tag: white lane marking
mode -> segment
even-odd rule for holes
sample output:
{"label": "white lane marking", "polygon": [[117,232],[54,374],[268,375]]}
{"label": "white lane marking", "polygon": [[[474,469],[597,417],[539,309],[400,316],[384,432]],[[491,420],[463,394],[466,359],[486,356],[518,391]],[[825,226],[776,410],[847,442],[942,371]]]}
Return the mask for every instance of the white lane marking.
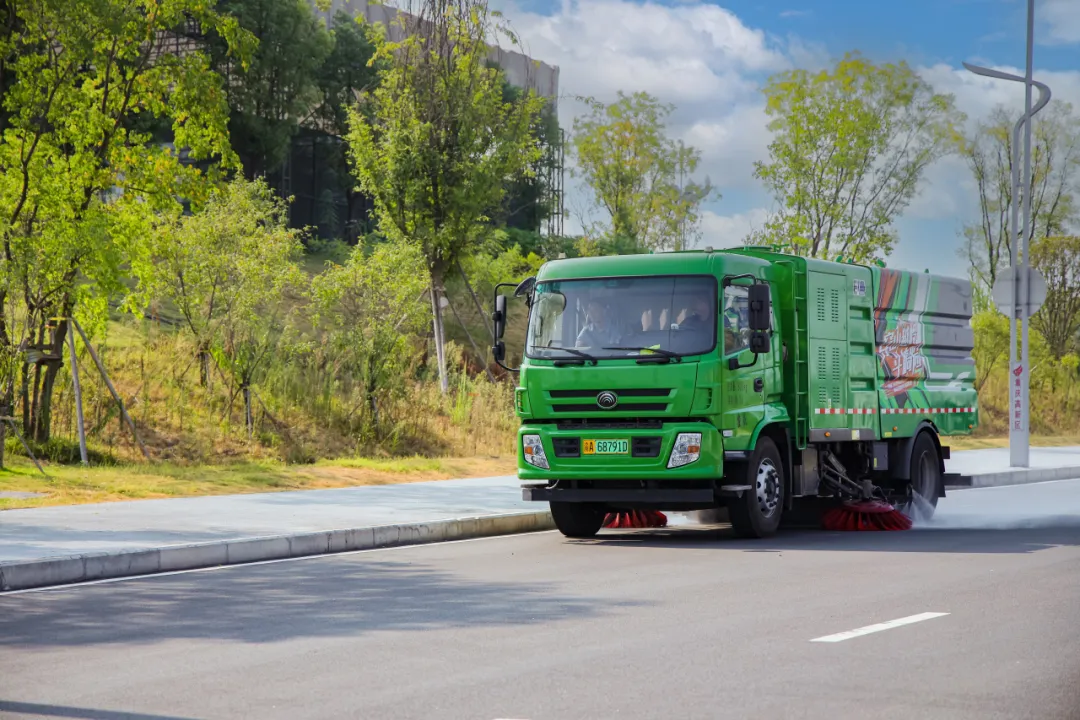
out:
{"label": "white lane marking", "polygon": [[812,639],[811,642],[821,642],[834,643],[919,622],[948,615],[950,613],[926,612],[919,614],[871,625],[848,631]]}
{"label": "white lane marking", "polygon": [[528,532],[460,539],[456,540],[403,545],[319,554],[216,566],[103,579],[43,587],[4,591],[0,591],[0,599],[10,596],[34,593],[54,592],[128,581],[150,580],[169,576],[239,569],[256,566],[344,557],[367,553],[414,549],[490,540],[495,540],[554,533],[556,530]]}

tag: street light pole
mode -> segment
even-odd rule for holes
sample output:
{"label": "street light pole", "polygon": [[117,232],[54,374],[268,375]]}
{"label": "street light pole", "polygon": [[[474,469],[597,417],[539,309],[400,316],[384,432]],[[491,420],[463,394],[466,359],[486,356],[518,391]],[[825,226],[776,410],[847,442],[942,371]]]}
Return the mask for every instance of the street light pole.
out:
{"label": "street light pole", "polygon": [[[1046,84],[1033,80],[1034,0],[1028,0],[1026,60],[1026,73],[1024,77],[964,63],[964,67],[977,75],[1025,84],[1025,114],[1014,126],[1011,158],[1012,166],[1011,227],[1010,257],[1012,271],[1012,305],[1010,315],[1010,465],[1014,467],[1029,467],[1030,416],[1029,409],[1029,312],[1031,300],[1029,238],[1031,234],[1031,119],[1050,101],[1051,93]],[[1020,228],[1020,208],[1019,147],[1021,126],[1024,130],[1023,224]],[[1032,86],[1039,88],[1039,101],[1032,107]],[[1017,349],[1018,317],[1020,321],[1020,351],[1018,359]]]}
{"label": "street light pole", "polygon": [[1025,98],[1024,184],[1023,196],[1023,235],[1021,247],[1020,297],[1024,300],[1021,304],[1020,321],[1022,325],[1021,354],[1018,374],[1014,368],[1014,386],[1016,378],[1020,379],[1021,425],[1018,432],[1020,440],[1015,449],[1010,441],[1011,466],[1029,468],[1030,444],[1030,376],[1029,345],[1030,277],[1027,270],[1030,266],[1030,245],[1032,237],[1031,210],[1032,179],[1031,168],[1032,104],[1034,12],[1034,0],[1028,0],[1026,51]]}

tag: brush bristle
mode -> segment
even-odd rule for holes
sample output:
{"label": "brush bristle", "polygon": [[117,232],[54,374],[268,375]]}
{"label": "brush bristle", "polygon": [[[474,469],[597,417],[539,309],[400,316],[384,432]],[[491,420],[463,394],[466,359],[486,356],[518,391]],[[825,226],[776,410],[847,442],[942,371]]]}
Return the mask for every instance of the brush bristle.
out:
{"label": "brush bristle", "polygon": [[608,513],[605,519],[603,527],[615,529],[646,528],[667,527],[667,517],[663,512],[652,510],[646,511],[633,511],[613,513]]}
{"label": "brush bristle", "polygon": [[911,519],[888,503],[872,500],[844,504],[828,510],[822,517],[822,524],[825,530],[846,531],[902,531],[911,529],[913,523]]}

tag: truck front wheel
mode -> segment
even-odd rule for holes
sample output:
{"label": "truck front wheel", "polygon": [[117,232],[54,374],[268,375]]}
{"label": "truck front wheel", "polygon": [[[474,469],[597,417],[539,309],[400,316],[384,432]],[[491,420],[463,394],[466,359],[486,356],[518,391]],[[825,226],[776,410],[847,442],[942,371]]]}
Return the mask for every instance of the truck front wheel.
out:
{"label": "truck front wheel", "polygon": [[773,535],[779,526],[783,510],[784,494],[784,471],[780,454],[773,440],[767,437],[760,437],[755,450],[746,466],[742,477],[738,478],[739,484],[749,485],[750,489],[743,492],[741,497],[733,499],[728,506],[731,525],[740,537],[761,538]]}
{"label": "truck front wheel", "polygon": [[595,536],[602,526],[606,515],[605,511],[590,504],[561,502],[550,502],[550,510],[556,527],[564,536],[572,538],[587,538]]}

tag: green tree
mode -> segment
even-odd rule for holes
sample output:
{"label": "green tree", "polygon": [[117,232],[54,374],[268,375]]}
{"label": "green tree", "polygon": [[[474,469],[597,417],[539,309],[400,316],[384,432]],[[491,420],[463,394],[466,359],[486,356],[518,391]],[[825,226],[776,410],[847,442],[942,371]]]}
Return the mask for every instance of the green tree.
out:
{"label": "green tree", "polygon": [[[351,172],[345,139],[349,131],[349,112],[362,94],[372,91],[378,84],[380,72],[385,65],[384,59],[372,63],[375,47],[369,36],[370,28],[341,11],[334,16],[330,32],[332,48],[318,71],[316,79],[321,93],[321,102],[314,112],[315,127],[327,137],[317,139],[327,150],[323,176],[319,178],[319,185],[332,193],[340,191],[344,196],[346,222],[353,220],[357,213],[357,203],[363,197],[356,190],[356,183]],[[346,234],[352,237],[352,231],[346,226]]]}
{"label": "green tree", "polygon": [[246,175],[250,178],[271,174],[281,169],[299,125],[319,107],[322,99],[317,77],[333,45],[330,36],[308,0],[219,0],[218,11],[230,15],[259,42],[246,67],[237,67],[230,54],[228,41],[215,31],[206,33],[204,40],[211,56],[214,68],[228,78],[228,103],[231,110],[229,129],[233,147],[241,158]]}
{"label": "green tree", "polygon": [[[52,388],[63,361],[63,344],[69,316],[105,312],[107,295],[122,291],[122,269],[131,252],[142,242],[156,213],[178,211],[177,196],[199,200],[213,181],[217,165],[235,165],[226,130],[228,112],[221,78],[210,69],[206,56],[199,51],[175,52],[173,30],[193,20],[223,38],[235,62],[242,63],[252,43],[232,19],[213,12],[202,0],[24,0],[6,5],[6,34],[0,44],[4,114],[0,118],[0,229],[3,244],[0,268],[0,346],[5,356],[26,353],[21,390],[24,423],[40,441],[49,438]],[[169,127],[173,145],[156,144],[148,127]],[[10,405],[10,388],[4,388],[0,405]]]}
{"label": "green tree", "polygon": [[582,98],[590,108],[590,114],[575,119],[571,140],[580,174],[593,192],[595,203],[608,214],[611,223],[606,227],[593,227],[590,234],[627,238],[639,246],[649,249],[683,249],[692,245],[696,237],[701,203],[714,194],[709,179],[700,184],[690,179],[700,163],[700,151],[667,137],[666,123],[674,108],[641,91],[630,95],[620,92],[615,103],[605,105],[591,98]]}
{"label": "green tree", "polygon": [[1042,308],[1032,317],[1032,324],[1044,337],[1054,357],[1060,359],[1075,348],[1077,335],[1080,330],[1080,236],[1057,236],[1039,238],[1033,242],[1031,249],[1031,264],[1043,275],[1047,285],[1047,296]]}
{"label": "green tree", "polygon": [[390,241],[376,245],[368,256],[361,245],[355,248],[344,265],[333,264],[313,280],[311,288],[316,324],[326,332],[327,343],[334,359],[336,375],[340,380],[352,379],[358,382],[362,401],[362,433],[377,430],[380,422],[379,408],[382,401],[400,393],[413,349],[410,341],[426,324],[428,314],[420,298],[428,285],[425,269],[425,260],[417,245]]}
{"label": "green tree", "polygon": [[1009,331],[1008,318],[995,310],[991,309],[976,313],[972,319],[972,326],[974,334],[974,349],[972,354],[976,365],[975,389],[980,392],[983,386],[999,363],[1008,363]]}
{"label": "green tree", "polygon": [[392,241],[418,244],[424,255],[431,287],[432,313],[441,388],[445,393],[448,386],[442,310],[439,301],[447,273],[491,232],[488,215],[503,199],[508,182],[537,160],[541,149],[531,129],[542,102],[531,90],[515,103],[503,101],[501,72],[486,65],[490,42],[516,40],[482,0],[426,0],[414,15],[398,15],[403,41],[391,42],[378,38],[376,56],[388,62],[377,89],[367,94],[351,115],[349,141],[356,175],[362,190],[373,199],[380,232]]}
{"label": "green tree", "polygon": [[[1010,266],[1013,240],[1017,231],[1011,228],[1011,217],[1013,153],[1012,130],[1016,119],[1003,107],[997,107],[986,122],[980,124],[964,146],[964,156],[976,183],[979,201],[979,220],[964,228],[961,254],[969,263],[973,280],[988,293],[1001,271]],[[1032,150],[1031,209],[1033,222],[1028,239],[1031,243],[1042,237],[1065,235],[1075,226],[1080,217],[1075,195],[1080,188],[1080,119],[1068,103],[1054,100],[1038,116],[1033,125]]]}
{"label": "green tree", "polygon": [[261,179],[252,182],[239,177],[212,194],[200,211],[158,228],[147,251],[132,264],[139,283],[137,299],[144,305],[153,300],[168,300],[176,306],[196,344],[204,386],[211,378],[211,361],[215,354],[233,371],[240,390],[248,389],[284,330],[284,301],[299,291],[304,281],[297,262],[303,250],[298,231],[287,226],[285,205]]}
{"label": "green tree", "polygon": [[832,259],[839,256],[860,261],[888,256],[897,241],[892,224],[915,196],[928,165],[960,146],[957,128],[963,117],[954,107],[953,97],[937,93],[905,63],[876,65],[850,52],[829,71],[792,70],[773,76],[763,90],[773,138],[769,146],[769,161],[756,163],[755,174],[773,194],[779,207],[763,228],[747,238],[750,243],[784,246],[790,253]]}
{"label": "green tree", "polygon": [[[497,224],[510,228],[539,232],[543,224],[553,213],[561,211],[553,182],[555,173],[561,172],[563,149],[563,135],[554,107],[545,101],[543,108],[535,116],[531,130],[542,150],[536,160],[513,178],[508,187],[501,207],[492,217]],[[503,96],[505,102],[514,103],[521,101],[522,90],[503,78]],[[489,62],[489,66],[497,68],[495,62]]]}

